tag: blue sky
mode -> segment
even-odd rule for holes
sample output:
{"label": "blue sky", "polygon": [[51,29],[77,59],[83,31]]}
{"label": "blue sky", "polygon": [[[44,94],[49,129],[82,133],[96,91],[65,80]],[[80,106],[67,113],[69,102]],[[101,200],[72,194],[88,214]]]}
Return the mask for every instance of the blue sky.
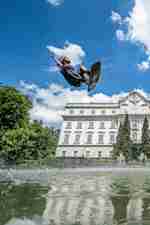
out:
{"label": "blue sky", "polygon": [[35,83],[43,88],[52,83],[56,83],[68,87],[66,81],[57,73],[48,72],[48,68],[51,63],[48,52],[46,48],[47,45],[53,45],[62,48],[66,40],[72,43],[76,43],[82,47],[86,53],[85,64],[88,66],[99,58],[102,62],[103,68],[102,72],[103,76],[102,83],[98,85],[94,93],[103,92],[107,94],[111,94],[122,91],[128,91],[137,88],[141,88],[149,92],[149,84],[150,80],[149,71],[144,72],[137,69],[137,63],[145,57],[145,54],[140,47],[129,42],[122,41],[118,41],[115,34],[118,24],[113,23],[111,19],[112,11],[118,12],[121,16],[126,17],[133,7],[134,2],[129,0],[119,1],[121,0],[104,1],[94,0],[90,1],[78,0],[66,0],[58,6],[53,5],[44,0],[34,0],[20,1],[18,0],[14,1],[1,1],[0,14],[0,32],[1,36],[0,47],[0,81],[5,84],[18,86],[21,79],[31,83]]}

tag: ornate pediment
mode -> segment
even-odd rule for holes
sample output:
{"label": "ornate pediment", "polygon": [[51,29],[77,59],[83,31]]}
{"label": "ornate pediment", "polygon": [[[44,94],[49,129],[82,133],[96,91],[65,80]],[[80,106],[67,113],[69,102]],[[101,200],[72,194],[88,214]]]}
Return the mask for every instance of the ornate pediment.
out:
{"label": "ornate pediment", "polygon": [[142,100],[143,103],[143,99],[140,98],[142,97],[140,96],[136,93],[132,93],[134,94],[130,95],[129,99],[128,99],[130,103],[134,104],[135,105],[136,105],[142,101],[140,100]]}
{"label": "ornate pediment", "polygon": [[120,101],[120,105],[125,106],[131,105],[136,106],[146,106],[150,104],[148,103],[150,103],[148,99],[147,99],[142,95],[139,93],[134,91],[134,92],[129,93],[129,95],[124,98]]}

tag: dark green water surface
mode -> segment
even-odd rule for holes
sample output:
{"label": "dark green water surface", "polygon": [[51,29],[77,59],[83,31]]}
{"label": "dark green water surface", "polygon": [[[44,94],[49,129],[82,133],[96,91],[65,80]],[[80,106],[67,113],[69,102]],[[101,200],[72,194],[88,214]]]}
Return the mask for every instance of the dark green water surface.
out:
{"label": "dark green water surface", "polygon": [[22,184],[18,185],[12,184],[0,184],[0,225],[4,224],[13,218],[28,218],[32,219],[34,215],[35,216],[42,216],[46,203],[46,195],[48,191],[48,187],[42,186],[38,184]]}

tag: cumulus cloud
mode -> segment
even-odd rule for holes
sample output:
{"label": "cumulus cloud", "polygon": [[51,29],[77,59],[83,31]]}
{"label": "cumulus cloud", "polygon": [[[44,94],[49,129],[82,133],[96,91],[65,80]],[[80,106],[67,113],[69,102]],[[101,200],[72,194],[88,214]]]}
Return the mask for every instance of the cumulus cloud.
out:
{"label": "cumulus cloud", "polygon": [[135,0],[135,2],[134,6],[132,10],[129,14],[129,17],[125,18],[128,23],[128,34],[127,32],[128,39],[134,42],[140,42],[140,43],[145,45],[149,50],[150,48],[150,41],[149,37],[150,33],[150,26],[149,28],[150,22],[150,15],[149,17],[150,4],[149,0]]}
{"label": "cumulus cloud", "polygon": [[[125,32],[124,33],[123,37],[122,34],[120,36],[124,38],[118,39],[122,41],[123,39],[130,42],[135,44],[139,46],[142,46],[147,56],[147,60],[138,64],[138,66],[139,70],[144,71],[144,72],[150,68],[149,64],[150,50],[150,13],[149,15],[150,9],[150,1],[148,0],[134,0],[134,4],[133,7],[130,12],[129,12],[127,17],[123,18],[116,14],[116,19],[114,19],[119,25],[123,29],[128,30]],[[121,22],[123,23],[120,23],[120,17],[121,17]],[[115,16],[112,17],[115,18]]]}
{"label": "cumulus cloud", "polygon": [[148,59],[147,61],[143,61],[139,64],[137,64],[139,70],[143,72],[146,72],[150,67],[150,62]]}
{"label": "cumulus cloud", "polygon": [[118,40],[123,41],[124,41],[126,37],[124,31],[122,30],[117,30],[116,32],[116,36]]}
{"label": "cumulus cloud", "polygon": [[[30,110],[30,114],[31,120],[35,120],[42,121],[45,125],[46,126],[55,126],[59,127],[61,125],[62,121],[62,115],[64,108],[67,103],[83,103],[98,102],[115,103],[117,102],[124,97],[128,95],[128,93],[124,92],[110,96],[106,95],[103,93],[97,93],[93,96],[89,96],[87,91],[85,90],[76,90],[72,91],[68,88],[64,88],[64,87],[53,83],[46,88],[39,87],[38,85],[34,84],[29,84],[25,82],[21,81],[20,84],[20,88],[23,93],[29,96],[33,104],[33,108]],[[135,89],[137,90],[134,90],[139,92],[146,97],[147,95],[143,90]]]}
{"label": "cumulus cloud", "polygon": [[121,24],[122,22],[122,18],[120,14],[114,11],[112,11],[112,13],[111,18],[112,22]]}
{"label": "cumulus cloud", "polygon": [[63,2],[63,0],[47,0],[48,2],[49,3],[54,6],[58,6],[62,4]]}
{"label": "cumulus cloud", "polygon": [[56,84],[52,84],[48,87],[46,88],[42,88],[37,85],[33,84],[29,84],[21,80],[20,84],[20,88],[23,93],[29,96],[33,104],[33,108],[30,110],[30,114],[31,120],[36,120],[41,121],[47,126],[52,126],[50,125],[58,126],[60,125],[62,121],[62,117],[61,116],[65,105],[70,102],[88,102],[90,101],[90,97],[88,95],[87,91],[83,90],[82,91],[76,90],[72,91],[68,88],[65,88],[61,86]]}
{"label": "cumulus cloud", "polygon": [[84,57],[85,57],[85,52],[81,46],[77,44],[66,42],[63,48],[60,48],[52,46],[47,46],[48,50],[49,50],[50,54],[54,54],[57,57],[68,56],[70,58],[73,65],[77,65],[81,63],[82,62]]}

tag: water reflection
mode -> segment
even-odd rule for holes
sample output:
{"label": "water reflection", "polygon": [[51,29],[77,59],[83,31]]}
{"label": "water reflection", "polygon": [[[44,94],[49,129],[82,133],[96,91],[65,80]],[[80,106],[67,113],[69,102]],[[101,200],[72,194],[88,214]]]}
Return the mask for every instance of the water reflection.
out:
{"label": "water reflection", "polygon": [[[45,208],[46,200],[46,194],[48,191],[48,187],[44,187],[37,184],[22,184],[18,186],[15,185],[10,183],[11,184],[1,184],[0,187],[0,225],[3,225],[8,221],[13,218],[18,218],[22,217],[32,218],[34,214],[35,215],[40,215],[36,217],[42,216],[43,212]],[[15,219],[13,219],[11,223],[9,224],[14,224]],[[17,225],[21,225],[21,223],[19,224]],[[39,219],[40,218],[36,219],[39,220]]]}
{"label": "water reflection", "polygon": [[[44,188],[42,192],[38,189],[36,189],[37,185],[30,186],[26,185],[14,187],[10,187],[5,190],[1,185],[1,202],[4,201],[4,205],[0,203],[0,207],[3,207],[1,212],[0,219],[2,225],[7,220],[9,225],[56,225],[150,225],[150,177],[149,173],[107,173],[103,174],[95,172],[91,173],[82,173],[60,172],[56,176],[50,175],[49,190],[43,187]],[[1,219],[1,214],[5,215],[5,220]],[[15,217],[19,219],[9,221],[9,219]],[[10,198],[10,202],[6,203]]]}

